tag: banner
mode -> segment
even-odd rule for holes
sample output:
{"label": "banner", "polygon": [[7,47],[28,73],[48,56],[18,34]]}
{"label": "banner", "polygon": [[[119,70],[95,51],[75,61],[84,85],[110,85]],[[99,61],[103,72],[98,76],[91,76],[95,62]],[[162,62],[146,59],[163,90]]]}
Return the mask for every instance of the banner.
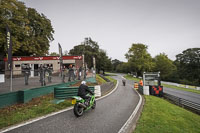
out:
{"label": "banner", "polygon": [[63,62],[62,55],[63,57],[62,53],[62,49],[60,44],[58,42],[59,51],[60,61],[60,65],[61,77],[63,74],[62,75],[63,68]]}
{"label": "banner", "polygon": [[11,33],[9,28],[7,24],[6,29],[6,34],[7,38],[6,36],[7,44],[7,52],[8,52],[7,56],[8,60],[8,69],[11,70],[12,68],[12,46]]}
{"label": "banner", "polygon": [[59,53],[61,60],[63,55],[62,54],[62,49],[60,44],[58,42],[59,52]]}

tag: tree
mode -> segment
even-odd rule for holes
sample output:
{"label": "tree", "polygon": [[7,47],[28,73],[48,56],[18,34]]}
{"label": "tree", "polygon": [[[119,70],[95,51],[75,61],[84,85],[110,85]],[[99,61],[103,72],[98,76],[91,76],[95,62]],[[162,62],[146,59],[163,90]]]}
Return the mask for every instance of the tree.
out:
{"label": "tree", "polygon": [[83,53],[85,57],[85,61],[89,68],[93,67],[93,57],[95,57],[96,61],[96,68],[98,73],[101,70],[105,71],[106,70],[111,70],[111,59],[108,58],[106,51],[103,50],[99,48],[99,47],[98,43],[94,41],[90,38],[85,38],[85,41],[79,45],[75,46],[74,47],[74,48],[69,51],[69,55],[83,55]]}
{"label": "tree", "polygon": [[48,55],[52,56],[60,56],[58,53],[54,52],[53,52]]}
{"label": "tree", "polygon": [[141,43],[137,44],[132,44],[131,49],[130,47],[128,53],[125,54],[126,58],[127,60],[128,58],[128,63],[130,67],[129,66],[130,70],[128,71],[137,72],[139,76],[142,76],[143,72],[148,71],[146,72],[152,71],[153,67],[154,67],[154,63],[153,63],[151,55],[147,52],[148,46],[143,44],[139,44]]}
{"label": "tree", "polygon": [[16,0],[2,0],[0,6],[0,34],[1,38],[0,39],[0,53],[2,53],[5,57],[6,53],[6,33],[5,28],[7,24],[10,28],[11,30],[11,34],[13,45],[13,49],[12,51],[14,56],[21,56],[40,55],[44,55],[48,54],[49,47],[49,43],[53,40],[53,35],[54,31],[52,27],[51,22],[44,14],[40,14],[34,9],[25,7],[24,3]]}
{"label": "tree", "polygon": [[180,78],[180,80],[184,81],[184,83],[188,83],[198,85],[200,85],[200,48],[190,48],[186,50],[185,50],[181,53],[177,55],[176,54],[176,58],[175,63],[178,69],[178,73]]}
{"label": "tree", "polygon": [[116,59],[115,59],[111,61],[113,67],[113,71],[116,72],[117,68],[118,65],[121,64],[122,64],[122,62]]}
{"label": "tree", "polygon": [[165,53],[161,53],[154,58],[155,66],[154,71],[158,72],[159,70],[160,72],[162,81],[163,80],[165,80],[169,77],[176,71],[176,67],[173,63],[173,61],[169,59],[167,55]]}

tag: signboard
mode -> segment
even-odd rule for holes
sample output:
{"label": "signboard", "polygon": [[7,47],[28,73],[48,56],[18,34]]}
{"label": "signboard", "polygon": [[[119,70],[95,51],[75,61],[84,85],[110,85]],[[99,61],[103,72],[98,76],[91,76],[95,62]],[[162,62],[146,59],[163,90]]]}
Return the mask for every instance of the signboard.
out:
{"label": "signboard", "polygon": [[[42,57],[13,57],[12,60],[15,61],[29,61],[44,60],[60,60],[60,57],[58,56],[44,56]],[[64,60],[68,60],[72,59],[77,60],[81,60],[82,58],[82,56],[63,56],[62,59]],[[4,61],[7,61],[9,59],[5,58],[4,57]]]}
{"label": "signboard", "polygon": [[143,74],[143,78],[144,86],[155,85],[155,80],[157,80],[157,84],[160,85],[160,72],[144,72]]}
{"label": "signboard", "polygon": [[0,74],[0,83],[6,82],[5,81],[5,79],[4,76],[5,78],[4,74]]}

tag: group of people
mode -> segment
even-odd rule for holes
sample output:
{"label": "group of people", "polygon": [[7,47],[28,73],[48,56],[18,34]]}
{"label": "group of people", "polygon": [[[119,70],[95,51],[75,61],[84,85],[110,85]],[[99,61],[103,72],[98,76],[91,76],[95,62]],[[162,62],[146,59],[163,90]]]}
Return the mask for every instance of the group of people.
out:
{"label": "group of people", "polygon": [[[70,64],[68,67],[64,66],[63,65],[62,74],[62,80],[63,84],[65,81],[65,77],[68,77],[68,80],[69,82],[73,80],[73,81],[77,79],[78,80],[80,80],[83,75],[84,80],[86,78],[87,72],[86,74],[86,69],[82,67],[78,67],[77,65],[77,69],[74,65]],[[46,84],[46,80],[47,78],[49,83],[53,82],[52,81],[52,78],[53,68],[51,64],[40,64],[38,69],[38,73],[40,77],[39,81],[41,84],[41,86],[45,86]],[[23,75],[24,73],[25,81],[25,85],[28,85],[29,76],[31,75],[31,67],[28,65],[24,65],[22,71]]]}
{"label": "group of people", "polygon": [[81,79],[82,73],[83,71],[84,80],[86,77],[86,69],[84,69],[81,67],[78,68],[78,65],[77,68],[74,66],[70,64],[69,67],[63,66],[63,68],[62,72],[63,70],[62,75],[62,81],[65,82],[65,77],[68,76],[68,80],[70,83],[70,81],[78,79],[79,81]]}
{"label": "group of people", "polygon": [[[40,76],[40,80],[39,81],[41,84],[41,86],[45,86],[46,84],[45,78],[47,77],[49,83],[53,82],[52,81],[52,75],[53,69],[52,65],[42,65],[42,63],[39,67],[38,72]],[[24,74],[25,80],[25,85],[28,85],[29,76],[31,75],[31,67],[28,65],[24,65],[22,68],[22,73]]]}
{"label": "group of people", "polygon": [[46,81],[45,78],[47,77],[49,83],[53,82],[52,81],[52,75],[53,69],[52,65],[43,65],[41,64],[39,68],[39,72],[38,70],[40,77],[39,83],[40,81],[41,85],[41,86],[45,86],[46,85]]}

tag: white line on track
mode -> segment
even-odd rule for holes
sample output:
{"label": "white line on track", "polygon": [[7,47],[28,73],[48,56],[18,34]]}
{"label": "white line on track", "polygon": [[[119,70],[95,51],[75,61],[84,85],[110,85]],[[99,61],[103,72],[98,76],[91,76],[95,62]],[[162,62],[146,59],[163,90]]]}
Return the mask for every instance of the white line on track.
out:
{"label": "white line on track", "polygon": [[140,98],[140,99],[135,109],[132,113],[128,120],[126,122],[118,132],[119,133],[123,133],[127,132],[127,130],[131,123],[133,119],[137,113],[141,105],[142,101],[141,95],[136,91]]}

